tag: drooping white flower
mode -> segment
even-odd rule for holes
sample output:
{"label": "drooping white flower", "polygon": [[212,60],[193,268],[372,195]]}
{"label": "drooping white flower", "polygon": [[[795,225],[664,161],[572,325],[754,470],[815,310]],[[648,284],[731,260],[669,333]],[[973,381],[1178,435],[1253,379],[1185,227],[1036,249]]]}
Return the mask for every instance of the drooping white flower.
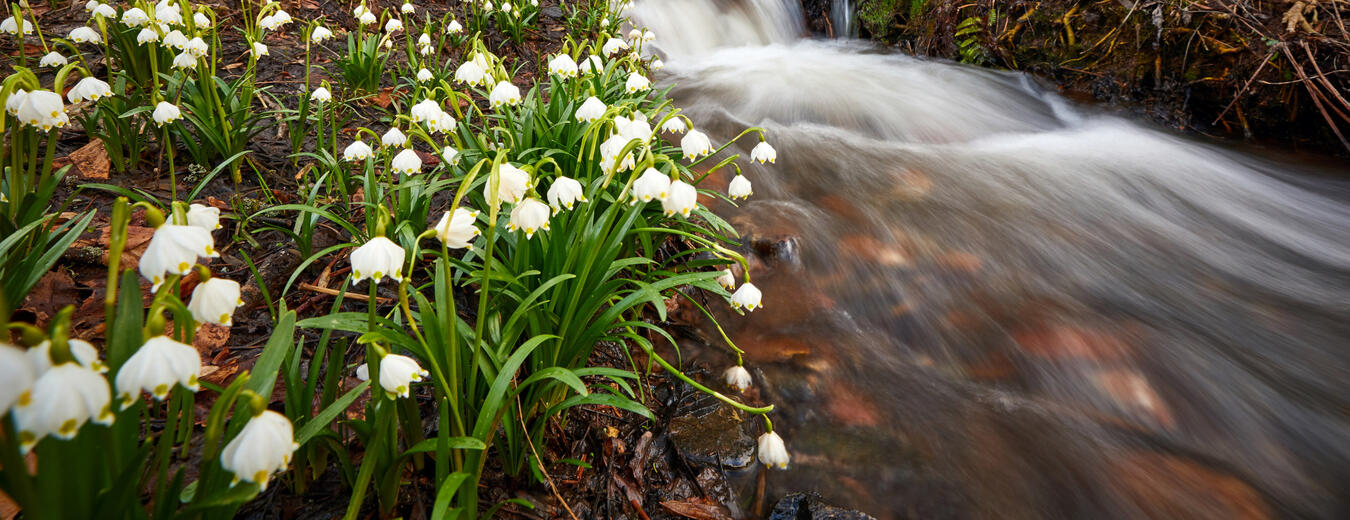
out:
{"label": "drooping white flower", "polygon": [[70,31],[68,38],[75,43],[101,43],[102,39],[100,33],[91,27],[85,26],[81,26]]}
{"label": "drooping white flower", "polygon": [[156,124],[160,126],[178,120],[182,118],[181,112],[178,107],[165,101],[160,101],[152,113],[152,117]]}
{"label": "drooping white flower", "polygon": [[177,55],[172,62],[172,67],[178,69],[193,70],[197,67],[198,59],[190,53],[186,52],[182,52]]}
{"label": "drooping white flower", "polygon": [[363,4],[356,6],[353,10],[353,18],[360,18],[365,14],[370,13],[369,9]]}
{"label": "drooping white flower", "polygon": [[766,142],[762,141],[752,149],[750,156],[751,160],[761,164],[768,163],[775,163],[777,155],[775,149]]}
{"label": "drooping white flower", "polygon": [[432,45],[432,41],[429,34],[423,32],[418,38],[417,45],[425,47]]}
{"label": "drooping white flower", "polygon": [[310,100],[319,103],[325,103],[331,101],[332,95],[330,91],[325,87],[320,86],[313,91],[310,96]]}
{"label": "drooping white flower", "polygon": [[780,469],[786,469],[789,463],[789,456],[783,440],[776,432],[771,431],[761,435],[758,440],[758,460],[767,467],[776,467]]}
{"label": "drooping white flower", "polygon": [[460,207],[451,212],[446,212],[434,228],[438,239],[444,243],[447,248],[454,249],[466,248],[470,246],[473,239],[482,234],[476,226],[478,212]]}
{"label": "drooping white flower", "polygon": [[90,0],[84,4],[84,8],[86,12],[91,12],[98,6],[102,3],[98,0]]}
{"label": "drooping white flower", "polygon": [[318,44],[330,39],[334,36],[331,30],[322,26],[317,26],[311,31],[310,38],[311,43]]}
{"label": "drooping white flower", "polygon": [[605,103],[595,96],[591,96],[582,103],[575,113],[575,118],[579,121],[593,122],[602,117],[608,108]]}
{"label": "drooping white flower", "polygon": [[500,81],[492,90],[489,96],[490,105],[495,108],[505,105],[518,105],[521,101],[521,96],[520,89],[508,81]]}
{"label": "drooping white flower", "polygon": [[121,19],[122,23],[131,27],[139,27],[148,23],[149,19],[148,15],[142,9],[134,7],[125,11],[124,11]]}
{"label": "drooping white flower", "polygon": [[565,176],[560,176],[554,180],[547,194],[547,198],[555,213],[560,211],[564,208],[571,210],[578,201],[584,202],[588,200],[585,196],[583,187],[579,181]]}
{"label": "drooping white flower", "polygon": [[405,257],[405,250],[394,242],[383,236],[377,236],[352,252],[350,260],[352,265],[353,283],[359,282],[365,279],[369,279],[378,284],[386,275],[396,281],[401,282],[403,278],[402,269]]}
{"label": "drooping white flower", "polygon": [[397,18],[390,18],[386,23],[384,27],[385,31],[389,33],[397,32],[403,30],[403,25],[401,21]]}
{"label": "drooping white flower", "polygon": [[446,111],[440,111],[427,121],[427,129],[433,133],[444,133],[449,132],[454,129],[456,122],[455,118]]}
{"label": "drooping white flower", "polygon": [[728,197],[734,200],[739,199],[745,199],[749,197],[753,194],[752,184],[745,176],[737,174],[729,184],[728,191]]}
{"label": "drooping white flower", "polygon": [[556,56],[549,61],[549,69],[550,73],[563,78],[575,78],[578,74],[578,65],[570,55],[564,53]]}
{"label": "drooping white flower", "polygon": [[111,408],[111,393],[106,379],[102,374],[73,362],[67,362],[52,367],[37,377],[27,399],[21,397],[12,410],[21,450],[26,453],[42,439],[49,435],[65,440],[75,437],[82,426],[87,422],[106,425],[112,424],[115,417]]}
{"label": "drooping white flower", "polygon": [[368,159],[373,156],[373,151],[370,146],[360,140],[356,140],[344,149],[343,156],[344,160],[349,161],[359,161]]}
{"label": "drooping white flower", "polygon": [[28,93],[23,89],[15,89],[5,100],[5,109],[8,114],[12,116],[17,116],[19,110],[22,106]]}
{"label": "drooping white flower", "polygon": [[[530,185],[530,178],[529,173],[508,163],[503,163],[499,166],[498,177],[498,198],[500,202],[518,203],[523,199]],[[491,182],[486,182],[484,188],[484,199],[491,201]]]}
{"label": "drooping white flower", "polygon": [[415,13],[415,6],[408,2],[404,2],[401,7],[401,12],[405,14],[411,14]]}
{"label": "drooping white flower", "polygon": [[21,103],[16,113],[17,119],[24,124],[46,131],[56,128],[64,127],[69,121],[69,117],[65,113],[65,107],[60,95],[51,91],[41,90],[35,90],[22,96]]}
{"label": "drooping white flower", "polygon": [[194,37],[185,45],[183,50],[188,53],[197,58],[201,58],[206,56],[209,50],[208,44],[200,37]]}
{"label": "drooping white flower", "polygon": [[634,183],[632,189],[632,195],[638,200],[644,203],[654,200],[665,200],[670,192],[671,182],[667,175],[653,168],[647,168],[639,178]]}
{"label": "drooping white flower", "polygon": [[476,85],[482,83],[486,76],[486,70],[475,61],[470,60],[464,62],[457,68],[453,79],[458,83],[463,83],[471,85]]}
{"label": "drooping white flower", "polygon": [[431,99],[425,99],[412,106],[409,110],[410,119],[415,122],[422,123],[434,118],[442,112],[441,104]]}
{"label": "drooping white flower", "polygon": [[179,8],[175,5],[171,6],[165,5],[166,6],[157,7],[155,11],[155,17],[156,21],[162,24],[175,25],[182,25],[183,21]]}
{"label": "drooping white flower", "polygon": [[629,140],[618,134],[613,134],[604,142],[600,145],[601,159],[601,164],[605,172],[612,173],[619,171],[625,171],[635,167],[635,160],[634,155],[631,150],[621,158],[619,155],[628,144]]}
{"label": "drooping white flower", "polygon": [[148,27],[140,30],[137,35],[137,42],[140,44],[146,44],[155,42],[159,40],[159,34],[157,30]]}
{"label": "drooping white flower", "polygon": [[422,368],[415,360],[406,356],[395,354],[387,354],[380,360],[379,381],[381,387],[392,397],[409,397],[412,383],[421,381],[430,374]]}
{"label": "drooping white flower", "polygon": [[107,4],[101,4],[93,10],[93,16],[109,19],[114,19],[117,15],[116,9]]}
{"label": "drooping white flower", "polygon": [[195,226],[210,231],[221,228],[219,223],[220,217],[220,211],[218,208],[197,203],[191,204],[187,213],[188,225]]}
{"label": "drooping white flower", "polygon": [[446,27],[446,31],[450,34],[458,34],[463,31],[463,27],[456,19],[452,19],[452,20]]}
{"label": "drooping white flower", "polygon": [[628,77],[626,81],[625,88],[626,92],[633,93],[649,90],[650,86],[650,82],[646,77],[639,73],[633,72]]}
{"label": "drooping white flower", "polygon": [[731,298],[731,304],[733,308],[749,311],[753,311],[762,306],[761,300],[762,296],[761,291],[750,282],[746,282],[738,289],[733,294]]}
{"label": "drooping white flower", "polygon": [[197,322],[202,323],[209,323],[226,326],[230,326],[232,322],[232,315],[235,309],[244,303],[240,296],[241,291],[239,282],[217,277],[212,277],[195,288],[188,308]]}
{"label": "drooping white flower", "polygon": [[687,218],[697,206],[697,191],[695,187],[681,180],[676,180],[671,183],[666,196],[661,199],[663,210],[665,216],[673,216],[677,213]]}
{"label": "drooping white flower", "polygon": [[0,386],[0,417],[6,416],[13,405],[27,403],[31,398],[31,389],[38,375],[24,350],[6,343],[0,342],[0,381],[5,381]]}
{"label": "drooping white flower", "polygon": [[[108,372],[108,366],[101,360],[97,348],[87,341],[72,338],[67,340],[70,352],[74,360],[81,366],[100,373]],[[28,350],[29,359],[34,369],[34,373],[39,375],[50,369],[52,365],[50,355],[51,341],[45,341]]]}
{"label": "drooping white flower", "polygon": [[578,67],[580,72],[584,74],[598,73],[604,70],[604,64],[602,58],[597,55],[590,55],[580,63]]}
{"label": "drooping white flower", "polygon": [[625,140],[637,140],[645,143],[649,141],[653,135],[651,127],[645,115],[641,112],[636,112],[631,119],[623,116],[616,116],[614,119],[616,130]]}
{"label": "drooping white flower", "polygon": [[221,453],[220,461],[223,468],[234,474],[236,482],[240,480],[257,484],[261,490],[266,488],[272,474],[286,469],[292,458],[293,453],[299,446],[294,441],[294,427],[286,416],[272,410],[265,410],[260,414],[252,417],[236,437],[229,442]]}
{"label": "drooping white flower", "polygon": [[425,68],[421,68],[416,74],[416,79],[420,82],[427,82],[433,79],[434,77],[433,73],[429,70]]}
{"label": "drooping white flower", "polygon": [[396,127],[391,127],[381,138],[381,143],[383,147],[401,147],[405,145],[407,141],[407,136]]}
{"label": "drooping white flower", "polygon": [[359,16],[358,21],[359,25],[368,25],[377,22],[377,17],[372,13],[368,11]]}
{"label": "drooping white flower", "polygon": [[255,59],[260,58],[269,54],[268,46],[260,42],[254,42],[252,45],[252,53]]}
{"label": "drooping white flower", "polygon": [[139,261],[138,269],[142,276],[153,283],[153,290],[157,290],[169,274],[187,275],[197,262],[197,257],[208,258],[218,257],[219,253],[214,248],[213,239],[209,231],[200,227],[189,225],[164,224],[156,228],[149,244]]}
{"label": "drooping white flower", "polygon": [[739,391],[743,392],[751,386],[752,380],[750,373],[741,365],[737,365],[729,368],[724,372],[724,379],[727,385],[737,389]]}
{"label": "drooping white flower", "polygon": [[641,29],[635,28],[629,31],[627,38],[630,41],[635,42],[641,39],[641,35],[642,33]]}
{"label": "drooping white flower", "polygon": [[672,117],[662,124],[662,130],[665,132],[681,134],[687,131],[687,125],[681,117]]}
{"label": "drooping white flower", "polygon": [[695,160],[712,152],[713,148],[710,140],[707,135],[696,129],[692,129],[681,139],[681,146],[683,157],[689,160]]}
{"label": "drooping white flower", "polygon": [[113,95],[111,88],[106,82],[94,77],[84,77],[78,83],[67,92],[67,99],[73,103],[78,103],[86,100],[95,101],[101,98]]}
{"label": "drooping white flower", "polygon": [[416,152],[411,149],[404,149],[397,154],[391,161],[391,168],[395,173],[403,175],[413,175],[421,172],[422,161]]}
{"label": "drooping white flower", "polygon": [[280,27],[280,24],[274,16],[270,15],[265,16],[258,21],[258,26],[263,29],[271,31],[276,29]]}
{"label": "drooping white flower", "polygon": [[535,198],[528,198],[515,205],[511,212],[508,227],[509,231],[524,230],[528,240],[538,230],[549,230],[550,207]]}
{"label": "drooping white flower", "polygon": [[604,55],[612,57],[620,51],[629,49],[629,44],[624,40],[617,38],[610,38],[603,44],[602,51]]}
{"label": "drooping white flower", "polygon": [[202,29],[210,28],[212,24],[211,18],[203,12],[199,12],[194,14],[192,18],[194,27]]}
{"label": "drooping white flower", "polygon": [[164,45],[181,50],[185,48],[189,40],[181,31],[174,29],[164,36],[162,41]]}
{"label": "drooping white flower", "polygon": [[664,62],[658,56],[657,58],[653,58],[649,64],[649,69],[654,72],[664,69]]}
{"label": "drooping white flower", "polygon": [[293,18],[284,10],[279,10],[272,15],[279,27],[286,25],[293,22]]}
{"label": "drooping white flower", "polygon": [[458,164],[459,160],[459,151],[450,146],[445,146],[441,152],[441,158],[446,164],[453,165]]}
{"label": "drooping white flower", "polygon": [[730,269],[724,269],[716,279],[717,283],[727,290],[729,291],[735,289],[736,285],[735,278]]}
{"label": "drooping white flower", "polygon": [[175,384],[195,393],[199,388],[199,380],[201,369],[201,358],[195,347],[174,340],[166,336],[161,335],[148,339],[120,368],[115,379],[116,390],[122,409],[134,403],[142,391],[151,394],[154,399],[161,400],[168,396]]}

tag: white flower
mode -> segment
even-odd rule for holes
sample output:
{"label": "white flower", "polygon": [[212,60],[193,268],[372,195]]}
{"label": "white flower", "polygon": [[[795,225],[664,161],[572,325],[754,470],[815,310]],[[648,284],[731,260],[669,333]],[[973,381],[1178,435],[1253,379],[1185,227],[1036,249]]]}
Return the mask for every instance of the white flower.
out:
{"label": "white flower", "polygon": [[187,213],[188,225],[195,226],[207,230],[208,232],[221,228],[219,223],[220,215],[220,211],[218,208],[196,203],[191,204]]}
{"label": "white flower", "polygon": [[202,58],[208,53],[209,48],[206,42],[200,37],[195,37],[188,42],[184,47],[183,51],[190,53],[193,57]]}
{"label": "white flower", "polygon": [[9,97],[5,99],[5,109],[8,114],[12,116],[17,116],[18,112],[26,98],[27,92],[22,89],[17,89],[11,93]]}
{"label": "white flower", "polygon": [[380,360],[379,381],[381,387],[392,397],[409,397],[411,384],[420,381],[429,376],[429,372],[421,368],[415,360],[406,356],[394,354],[387,354]]}
{"label": "white flower", "polygon": [[405,14],[411,14],[415,13],[415,8],[412,3],[404,2],[401,7],[401,12]]}
{"label": "white flower", "polygon": [[121,19],[122,23],[131,27],[139,27],[148,23],[149,19],[146,13],[141,8],[132,8],[124,11]]}
{"label": "white flower", "polygon": [[578,74],[578,64],[567,54],[560,54],[549,61],[549,69],[550,73],[563,78],[575,78]]}
{"label": "white flower", "polygon": [[137,35],[137,42],[140,44],[145,44],[155,42],[159,40],[159,33],[155,29],[147,27],[140,30]]}
{"label": "white flower", "polygon": [[665,132],[682,134],[688,130],[687,126],[681,117],[670,117],[662,126],[662,130]]}
{"label": "white flower", "polygon": [[368,11],[359,16],[358,21],[359,25],[367,25],[377,22],[377,17],[372,13]]}
{"label": "white flower", "polygon": [[353,18],[360,18],[365,14],[370,13],[369,8],[368,10],[364,4],[356,6],[353,10]]}
{"label": "white flower", "polygon": [[690,130],[681,141],[682,154],[685,159],[694,160],[711,153],[713,148],[710,140],[707,135],[698,130]]}
{"label": "white flower", "polygon": [[484,82],[486,76],[486,72],[484,67],[476,61],[470,60],[464,62],[457,68],[454,76],[454,80],[459,83],[465,83],[471,85],[476,85]]}
{"label": "white flower", "polygon": [[618,134],[613,134],[604,142],[600,145],[601,159],[601,163],[604,170],[608,173],[613,173],[617,171],[625,171],[635,167],[635,159],[631,150],[621,159],[618,154],[627,146],[629,140]]}
{"label": "white flower", "polygon": [[209,323],[226,326],[230,326],[232,322],[232,315],[235,309],[244,303],[240,296],[241,291],[239,282],[217,277],[213,277],[195,287],[188,307],[197,323]]}
{"label": "white flower", "polygon": [[750,373],[742,366],[739,365],[728,368],[724,373],[724,379],[726,384],[742,392],[748,389],[752,383],[752,379]]}
{"label": "white flower", "polygon": [[422,162],[417,153],[411,149],[404,149],[395,156],[391,162],[391,169],[396,173],[403,175],[413,175],[421,172]]}
{"label": "white flower", "polygon": [[10,408],[16,404],[25,404],[31,400],[31,388],[37,377],[35,370],[24,350],[0,341],[0,381],[5,381],[0,386],[0,418],[9,413]]}
{"label": "white flower", "polygon": [[180,10],[177,6],[162,6],[155,9],[155,19],[162,24],[175,25],[182,25],[183,21]]}
{"label": "white flower", "polygon": [[[522,200],[530,185],[530,177],[528,173],[508,163],[503,163],[499,166],[498,177],[498,199],[505,202],[518,203]],[[491,181],[484,185],[484,199],[491,201]]]}
{"label": "white flower", "polygon": [[630,30],[627,36],[628,40],[635,42],[641,39],[642,32],[641,29],[633,28],[635,29]]}
{"label": "white flower", "polygon": [[430,120],[438,116],[442,111],[441,105],[437,102],[431,99],[425,99],[412,106],[409,110],[410,119],[415,122],[422,123]]}
{"label": "white flower", "polygon": [[731,304],[733,308],[749,311],[753,311],[762,306],[761,299],[763,294],[751,282],[746,282],[738,289],[733,294],[731,298]]}
{"label": "white flower", "polygon": [[361,363],[355,370],[355,375],[359,380],[364,382],[369,380],[369,367],[367,363]]}
{"label": "white flower", "polygon": [[677,213],[685,217],[689,216],[693,209],[697,208],[697,191],[695,187],[681,180],[676,180],[671,183],[666,197],[661,200],[664,213],[665,216],[672,216]]}
{"label": "white flower", "polygon": [[37,90],[23,95],[16,116],[19,121],[30,126],[39,128],[43,131],[64,127],[69,121],[69,117],[64,113],[65,107],[60,95],[51,91]]}
{"label": "white flower", "polygon": [[521,94],[519,88],[508,81],[500,81],[492,90],[489,96],[489,101],[492,107],[495,108],[505,105],[515,105],[521,103]]}
{"label": "white flower", "polygon": [[269,53],[268,46],[260,42],[254,42],[252,45],[252,53],[255,58],[260,58],[263,56],[267,56]]}
{"label": "white flower", "polygon": [[737,174],[729,184],[728,191],[729,198],[734,199],[745,199],[751,196],[753,192],[751,183],[745,176]]}
{"label": "white flower", "polygon": [[[12,35],[18,35],[20,31],[19,23],[11,16],[0,22],[0,32]],[[22,34],[26,35],[32,33],[33,29],[32,24],[27,20],[21,18],[22,26]]]}
{"label": "white flower", "polygon": [[489,13],[493,11],[494,9],[493,3],[489,1],[485,1],[483,4],[483,8],[485,13]]}
{"label": "white flower", "polygon": [[213,246],[213,239],[209,231],[200,227],[189,225],[164,224],[157,228],[139,262],[138,268],[143,277],[152,282],[153,286],[152,290],[157,290],[169,273],[185,275],[190,272],[198,257],[211,258],[220,256]]}
{"label": "white flower", "polygon": [[198,63],[198,58],[188,52],[182,52],[177,55],[172,62],[172,67],[180,69],[195,69]]}
{"label": "white flower", "polygon": [[425,68],[420,68],[416,75],[416,79],[420,82],[426,82],[432,80],[434,76],[433,76],[432,72]]}
{"label": "white flower", "polygon": [[392,33],[400,31],[403,29],[403,25],[400,19],[394,18],[390,18],[386,23],[384,27],[385,31],[389,33]]}
{"label": "white flower", "polygon": [[91,12],[102,3],[98,0],[90,0],[84,4],[84,8],[87,12]]}
{"label": "white flower", "polygon": [[405,250],[392,241],[382,236],[377,236],[352,252],[350,260],[352,265],[353,283],[359,282],[365,279],[370,279],[377,284],[386,276],[400,282],[403,278],[401,271],[405,257]]}
{"label": "white flower", "polygon": [[456,249],[469,247],[473,239],[481,234],[480,230],[476,227],[478,212],[460,207],[451,212],[446,212],[434,228],[438,239],[444,243],[447,248]]}
{"label": "white flower", "polygon": [[67,362],[53,367],[40,375],[33,384],[28,400],[21,397],[12,410],[20,448],[25,453],[45,437],[49,435],[66,440],[75,437],[82,426],[91,420],[97,424],[110,425],[115,417],[111,408],[111,393],[106,379],[102,374],[73,362]]}
{"label": "white flower", "polygon": [[81,26],[70,31],[68,38],[75,43],[101,43],[102,39],[100,33],[88,26]]}
{"label": "white flower", "polygon": [[591,96],[582,103],[575,113],[575,118],[579,121],[593,122],[602,117],[608,108],[605,103],[595,96]]}
{"label": "white flower", "polygon": [[166,336],[161,335],[148,339],[120,368],[115,379],[117,394],[123,408],[133,405],[141,391],[151,394],[157,401],[167,397],[175,384],[193,392],[199,389],[198,379],[201,371],[201,358],[195,347],[178,342]]}
{"label": "white flower", "polygon": [[293,22],[293,18],[284,10],[278,10],[273,16],[274,19],[279,26],[283,26],[292,22]]}
{"label": "white flower", "polygon": [[198,28],[208,28],[212,26],[211,18],[202,12],[198,12],[193,15],[193,25]]}
{"label": "white flower", "polygon": [[441,153],[441,157],[445,163],[452,165],[458,164],[459,160],[459,151],[449,145],[443,148]]}
{"label": "white flower", "polygon": [[517,204],[511,211],[508,226],[509,231],[524,230],[528,239],[532,237],[536,230],[549,230],[550,208],[536,198],[528,198]]}
{"label": "white flower", "polygon": [[607,56],[613,56],[620,51],[629,49],[629,44],[623,40],[618,38],[609,38],[602,47],[603,54]]}
{"label": "white flower", "polygon": [[101,98],[109,96],[113,93],[110,86],[105,82],[93,77],[84,77],[67,93],[67,99],[74,104],[86,100],[95,101]]}
{"label": "white flower", "polygon": [[634,72],[628,76],[625,86],[626,92],[631,93],[648,90],[650,87],[650,81],[640,73]]}
{"label": "white flower", "polygon": [[381,138],[381,143],[383,147],[400,147],[405,145],[407,141],[406,135],[403,133],[396,127],[391,127]]}
{"label": "white flower", "polygon": [[53,51],[43,56],[38,64],[43,67],[61,67],[69,63],[66,58],[57,52]]}
{"label": "white flower", "polygon": [[[93,345],[86,341],[78,339],[69,339],[68,344],[70,352],[74,360],[80,365],[100,373],[106,373],[109,367],[100,360],[98,351]],[[34,373],[35,377],[44,373],[52,367],[52,361],[50,357],[51,344],[49,340],[43,342],[27,351],[28,358]]]}
{"label": "white flower", "polygon": [[424,47],[431,46],[432,42],[430,36],[426,33],[422,33],[418,38],[417,45]]}
{"label": "white flower", "polygon": [[597,73],[604,70],[604,66],[603,61],[599,55],[591,55],[579,64],[579,71],[586,74]]}
{"label": "white flower", "polygon": [[104,18],[116,18],[117,12],[113,7],[107,4],[101,4],[93,10],[93,16]]}
{"label": "white flower", "polygon": [[165,101],[161,101],[156,106],[152,114],[153,119],[157,125],[162,126],[167,123],[175,121],[182,118],[181,112],[178,107]]}
{"label": "white flower", "polygon": [[731,290],[735,289],[736,284],[734,276],[730,269],[724,269],[716,279],[717,283],[727,290]]}
{"label": "white flower", "polygon": [[635,139],[644,143],[648,142],[652,136],[652,130],[646,118],[645,114],[638,112],[634,114],[632,119],[617,115],[614,119],[616,130],[625,140],[633,140]]}
{"label": "white flower", "polygon": [[175,29],[165,35],[162,41],[164,45],[181,50],[185,48],[189,40],[181,31]]}
{"label": "white flower", "polygon": [[325,103],[331,101],[332,95],[330,91],[325,87],[320,86],[313,91],[310,96],[310,100],[320,103]]}
{"label": "white flower", "polygon": [[653,168],[647,168],[639,178],[634,183],[632,189],[632,194],[636,199],[640,200],[644,203],[654,200],[664,200],[670,192],[671,182],[667,175]]}
{"label": "white flower", "polygon": [[293,453],[299,446],[294,441],[294,427],[286,416],[272,410],[265,410],[260,414],[252,417],[236,437],[227,444],[221,454],[221,466],[235,475],[235,482],[240,480],[258,484],[260,490],[266,488],[271,475],[276,472],[285,470],[291,461]]}
{"label": "white flower", "polygon": [[427,121],[427,126],[430,131],[434,133],[443,133],[451,131],[456,126],[456,121],[452,115],[444,111],[440,111]]}
{"label": "white flower", "polygon": [[461,24],[455,19],[451,19],[453,20],[446,26],[446,31],[450,34],[458,34],[462,32],[463,28]]}
{"label": "white flower", "polygon": [[356,140],[344,149],[343,156],[344,160],[349,161],[358,161],[365,160],[373,156],[373,150],[361,140]]}
{"label": "white flower", "polygon": [[318,44],[330,39],[334,36],[332,31],[322,26],[317,26],[312,31],[310,37],[311,43]]}
{"label": "white flower", "polygon": [[664,69],[664,63],[659,57],[652,59],[649,65],[649,69],[654,72]]}
{"label": "white flower", "polygon": [[766,142],[762,141],[752,149],[750,156],[751,160],[761,164],[768,163],[775,163],[777,155],[775,149]]}
{"label": "white flower", "polygon": [[642,29],[640,36],[640,40],[645,43],[649,43],[655,40],[655,34],[651,31],[646,29]]}
{"label": "white flower", "polygon": [[264,17],[258,21],[258,26],[264,29],[269,30],[274,30],[280,27],[280,24],[274,16],[269,15]]}
{"label": "white flower", "polygon": [[770,431],[760,436],[758,440],[758,457],[759,461],[769,467],[777,467],[785,470],[789,462],[789,456],[783,440],[776,432]]}
{"label": "white flower", "polygon": [[577,201],[584,202],[588,200],[585,196],[583,186],[577,180],[567,177],[561,176],[555,179],[548,192],[547,197],[549,204],[556,212],[561,211],[564,207],[570,211]]}

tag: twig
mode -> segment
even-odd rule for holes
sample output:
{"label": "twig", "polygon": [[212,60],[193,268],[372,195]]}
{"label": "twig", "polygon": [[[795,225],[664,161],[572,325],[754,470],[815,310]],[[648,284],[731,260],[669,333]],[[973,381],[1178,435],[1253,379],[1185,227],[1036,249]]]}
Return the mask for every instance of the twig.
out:
{"label": "twig", "polygon": [[[332,296],[342,295],[346,298],[361,301],[369,301],[369,296],[350,292],[342,292],[325,287],[319,286],[305,282],[301,282],[299,288]],[[391,298],[382,297],[377,299],[377,303],[391,303],[395,300]]]}
{"label": "twig", "polygon": [[561,495],[553,479],[547,469],[542,463],[542,460],[535,448],[529,433],[529,429],[524,420],[522,407],[519,396],[517,394],[516,399],[518,411],[518,416],[522,429],[539,470],[544,476],[550,487],[555,497],[573,520],[579,520],[579,519]]}
{"label": "twig", "polygon": [[1274,56],[1273,51],[1262,60],[1260,65],[1232,100],[1211,123],[1211,125],[1217,124],[1223,117],[1240,99],[1249,89],[1252,84],[1269,62],[1270,58]]}

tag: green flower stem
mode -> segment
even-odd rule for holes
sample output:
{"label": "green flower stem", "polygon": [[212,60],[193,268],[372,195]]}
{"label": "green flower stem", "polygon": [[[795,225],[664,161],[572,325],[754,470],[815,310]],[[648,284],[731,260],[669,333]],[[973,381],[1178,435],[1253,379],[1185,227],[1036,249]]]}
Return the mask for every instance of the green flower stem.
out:
{"label": "green flower stem", "polygon": [[643,343],[639,343],[640,347],[648,354],[649,358],[655,361],[667,371],[689,385],[718,399],[735,408],[752,414],[763,415],[769,413],[774,409],[774,404],[763,407],[752,407],[741,403],[703,385],[689,377],[666,361],[649,346]]}

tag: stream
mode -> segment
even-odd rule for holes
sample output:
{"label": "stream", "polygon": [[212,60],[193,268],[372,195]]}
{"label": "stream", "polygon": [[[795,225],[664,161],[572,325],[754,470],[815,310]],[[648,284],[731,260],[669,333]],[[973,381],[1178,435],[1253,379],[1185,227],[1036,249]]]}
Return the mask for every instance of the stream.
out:
{"label": "stream", "polygon": [[[744,165],[755,194],[738,208],[716,206],[757,250],[750,271],[766,305],[747,317],[721,316],[756,377],[754,392],[779,406],[773,417],[791,452],[792,466],[767,475],[768,502],[794,491],[817,491],[829,502],[884,518],[1350,518],[1350,183],[1344,163],[1293,159],[1180,136],[1063,99],[1028,76],[909,57],[861,41],[808,39],[797,0],[642,0],[628,13],[655,33],[667,67],[659,79],[686,113],[719,144],[747,126],[763,126],[779,153],[776,166]],[[746,509],[756,492],[755,470],[735,477]],[[718,172],[703,187],[723,190],[730,172]],[[708,364],[725,367],[735,360],[708,354]]]}

